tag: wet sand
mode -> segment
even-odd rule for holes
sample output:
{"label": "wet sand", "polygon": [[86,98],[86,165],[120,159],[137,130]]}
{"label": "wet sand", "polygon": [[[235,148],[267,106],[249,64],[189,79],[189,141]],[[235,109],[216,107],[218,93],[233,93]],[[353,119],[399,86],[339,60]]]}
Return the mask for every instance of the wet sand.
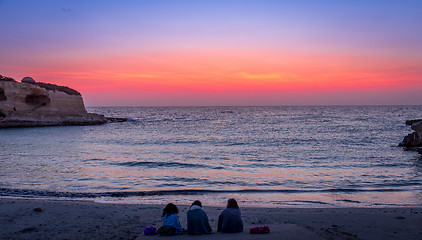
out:
{"label": "wet sand", "polygon": [[[213,239],[217,240],[232,239],[384,239],[422,239],[422,208],[279,208],[241,207],[242,215],[245,227],[244,233],[230,234],[215,233],[205,236],[195,236],[185,235],[169,237],[165,239]],[[164,238],[159,236],[143,236],[143,227],[150,225],[161,227],[161,213],[164,205],[118,204],[109,204],[84,201],[0,198],[0,239],[151,239]],[[223,207],[207,207],[205,202],[203,202],[205,210],[209,217],[211,226],[215,232],[217,225],[218,216]],[[255,235],[249,234],[249,227],[269,225],[271,233],[263,235]],[[179,216],[182,226],[186,228],[186,213],[188,206],[179,205]]]}

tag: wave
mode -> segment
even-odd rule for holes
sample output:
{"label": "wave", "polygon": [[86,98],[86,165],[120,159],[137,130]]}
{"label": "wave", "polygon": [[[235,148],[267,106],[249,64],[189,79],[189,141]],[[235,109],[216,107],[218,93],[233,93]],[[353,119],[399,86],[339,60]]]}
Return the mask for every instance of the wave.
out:
{"label": "wave", "polygon": [[122,198],[126,197],[170,195],[194,195],[217,194],[225,194],[242,193],[246,194],[273,193],[298,194],[301,193],[322,193],[327,192],[331,193],[372,192],[404,192],[408,190],[400,189],[340,189],[332,189],[310,190],[280,189],[251,189],[229,190],[219,190],[197,189],[164,190],[140,191],[125,191],[103,192],[94,193],[84,192],[66,192],[43,190],[22,189],[0,188],[0,196],[15,197],[44,197],[67,198],[89,198],[112,197],[117,197]]}
{"label": "wave", "polygon": [[183,163],[173,162],[158,162],[138,161],[128,161],[130,162],[125,162],[111,163],[109,164],[121,166],[132,167],[143,166],[151,168],[171,167],[182,168],[199,168],[204,169],[202,168],[215,169],[224,169],[224,167],[216,166],[218,167],[200,164]]}
{"label": "wave", "polygon": [[334,200],[339,202],[354,203],[362,203],[359,201],[347,199],[336,199],[338,200]]}
{"label": "wave", "polygon": [[199,123],[204,122],[208,122],[214,120],[211,118],[188,118],[184,117],[164,118],[143,118],[139,117],[135,118],[129,118],[131,117],[127,118],[132,120],[128,122],[137,122],[141,124],[149,124],[168,123],[168,124],[175,123],[186,123],[197,122]]}
{"label": "wave", "polygon": [[127,121],[125,122],[137,122],[140,120],[135,118],[129,117],[127,117]]}

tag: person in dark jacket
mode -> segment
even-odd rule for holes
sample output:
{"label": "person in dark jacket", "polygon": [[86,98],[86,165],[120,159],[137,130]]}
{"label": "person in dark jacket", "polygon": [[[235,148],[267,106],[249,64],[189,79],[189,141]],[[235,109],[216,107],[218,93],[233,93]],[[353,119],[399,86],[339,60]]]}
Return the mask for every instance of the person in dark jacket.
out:
{"label": "person in dark jacket", "polygon": [[190,208],[187,213],[187,230],[189,234],[198,235],[204,234],[208,234],[212,233],[212,230],[209,224],[209,220],[206,213],[204,212],[202,208],[202,203],[197,200],[192,203],[192,204]]}
{"label": "person in dark jacket", "polygon": [[227,233],[231,233],[242,232],[243,230],[243,223],[241,217],[241,213],[238,205],[236,200],[232,198],[228,200],[226,208],[220,213],[218,221],[218,227],[217,231],[220,232]]}

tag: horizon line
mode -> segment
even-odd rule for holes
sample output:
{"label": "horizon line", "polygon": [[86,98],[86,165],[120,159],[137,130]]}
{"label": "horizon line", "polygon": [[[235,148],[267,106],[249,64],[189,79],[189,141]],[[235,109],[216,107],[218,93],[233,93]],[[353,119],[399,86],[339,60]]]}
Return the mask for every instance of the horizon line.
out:
{"label": "horizon line", "polygon": [[407,105],[400,104],[394,105],[396,104],[346,104],[342,105],[154,105],[142,105],[136,106],[132,105],[124,106],[84,106],[88,108],[107,107],[364,107],[362,106],[385,107],[392,106],[397,107],[404,106],[402,107],[409,106],[422,106],[422,104],[405,104]]}

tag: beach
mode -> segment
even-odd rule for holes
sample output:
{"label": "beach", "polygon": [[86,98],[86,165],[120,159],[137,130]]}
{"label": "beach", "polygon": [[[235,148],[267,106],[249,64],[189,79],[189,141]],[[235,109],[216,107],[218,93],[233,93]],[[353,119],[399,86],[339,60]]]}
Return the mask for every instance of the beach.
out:
{"label": "beach", "polygon": [[[239,240],[319,240],[422,240],[422,27],[422,0],[342,1],[182,0],[98,1],[0,0],[0,178],[0,239],[115,240],[166,239],[160,235],[146,236],[143,229],[161,228],[163,209],[171,202],[179,208],[178,219],[174,215],[174,206],[166,207],[165,224],[176,223],[178,233],[183,232],[176,220],[187,230],[187,213],[193,201],[201,201],[213,231],[208,235],[194,236],[184,233],[167,239]],[[239,203],[244,226],[243,232],[231,234],[217,232],[218,220],[228,201],[233,198]],[[271,230],[264,234],[251,234],[250,229],[266,226]],[[232,216],[224,218],[224,225],[235,225]],[[207,220],[199,209],[193,215]],[[192,221],[203,225],[209,230],[207,221]],[[189,232],[193,233],[189,211]]]}
{"label": "beach", "polygon": [[[422,208],[280,208],[241,207],[244,229],[244,233],[231,234],[216,233],[218,216],[224,206],[218,207],[209,207],[203,202],[205,210],[208,216],[214,233],[206,236],[194,236],[186,235],[167,237],[171,239],[311,239],[422,239]],[[149,239],[164,238],[159,236],[144,236],[143,227],[150,225],[157,227],[161,227],[161,213],[164,205],[124,204],[113,204],[99,203],[92,201],[45,199],[34,199],[0,198],[0,239]],[[269,225],[271,233],[264,235],[253,235],[248,233],[250,227]],[[186,228],[186,217],[187,205],[178,205],[180,223]]]}
{"label": "beach", "polygon": [[[356,106],[352,107],[126,107],[92,108],[92,112],[115,117],[129,117],[130,121],[97,126],[0,129],[1,142],[0,175],[0,239],[155,239],[164,237],[143,235],[143,227],[151,225],[160,228],[162,208],[171,201],[179,207],[181,225],[186,228],[186,213],[193,200],[201,200],[214,233],[206,236],[180,235],[168,239],[201,239],[205,240],[246,239],[422,239],[422,159],[420,154],[397,147],[408,129],[403,120],[419,114],[422,110],[421,106]],[[237,234],[216,233],[218,215],[223,209],[228,198],[235,198],[240,203],[245,232]],[[249,235],[249,228],[268,225],[272,233],[264,235]]]}

